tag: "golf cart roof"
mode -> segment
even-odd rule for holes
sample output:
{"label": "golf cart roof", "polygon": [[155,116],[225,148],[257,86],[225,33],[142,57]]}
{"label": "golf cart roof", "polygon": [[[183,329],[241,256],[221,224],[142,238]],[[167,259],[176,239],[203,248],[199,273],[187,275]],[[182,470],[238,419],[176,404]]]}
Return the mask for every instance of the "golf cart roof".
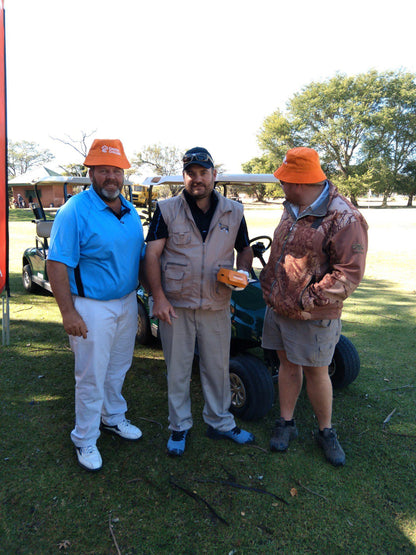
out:
{"label": "golf cart roof", "polygon": [[[36,182],[35,185],[58,184],[86,185],[90,185],[91,182],[88,176],[83,177],[73,176],[66,176],[60,175],[58,176],[49,176],[42,179]],[[132,185],[132,182],[125,178],[124,181],[124,185]]]}
{"label": "golf cart roof", "polygon": [[[268,183],[279,183],[278,179],[275,178],[273,174],[227,174],[218,174],[215,183],[221,185],[237,185],[241,186]],[[144,180],[143,185],[148,187],[157,185],[183,184],[183,175],[174,175],[172,176],[160,176],[148,177]]]}

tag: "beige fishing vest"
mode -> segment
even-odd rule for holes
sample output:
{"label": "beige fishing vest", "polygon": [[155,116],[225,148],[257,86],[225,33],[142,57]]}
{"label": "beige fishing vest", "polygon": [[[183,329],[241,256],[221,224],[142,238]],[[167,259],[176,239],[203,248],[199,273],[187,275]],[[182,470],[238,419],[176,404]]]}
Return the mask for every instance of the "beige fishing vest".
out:
{"label": "beige fishing vest", "polygon": [[189,206],[183,194],[159,202],[160,211],[167,226],[169,235],[161,258],[162,284],[166,296],[173,306],[182,308],[216,310],[225,308],[229,303],[231,295],[231,290],[223,284],[217,281],[216,276],[220,267],[232,269],[234,265],[234,247],[237,234],[243,215],[243,208],[241,204],[226,198],[214,191],[218,198],[218,203],[213,216],[205,242],[203,242],[201,234],[195,223]]}

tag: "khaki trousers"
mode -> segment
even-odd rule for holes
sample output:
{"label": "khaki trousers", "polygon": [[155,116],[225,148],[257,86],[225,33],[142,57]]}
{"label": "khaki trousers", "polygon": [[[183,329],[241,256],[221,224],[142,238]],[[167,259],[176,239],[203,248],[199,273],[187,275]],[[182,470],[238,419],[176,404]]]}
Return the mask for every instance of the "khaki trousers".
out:
{"label": "khaki trousers", "polygon": [[229,431],[235,427],[234,417],[229,410],[231,399],[229,372],[229,367],[231,324],[229,308],[214,311],[174,308],[178,318],[172,318],[172,325],[160,321],[160,332],[167,369],[169,420],[169,429],[179,431],[190,429],[193,424],[191,410],[190,385],[195,346],[195,341],[197,341],[201,382],[205,403],[203,411],[203,419],[207,424],[220,431]]}

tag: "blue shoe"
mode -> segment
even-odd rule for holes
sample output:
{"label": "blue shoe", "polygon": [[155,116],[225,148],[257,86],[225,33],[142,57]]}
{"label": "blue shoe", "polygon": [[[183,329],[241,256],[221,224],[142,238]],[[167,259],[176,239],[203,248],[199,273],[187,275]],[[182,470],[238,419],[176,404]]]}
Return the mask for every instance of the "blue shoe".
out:
{"label": "blue shoe", "polygon": [[206,434],[209,438],[214,439],[223,439],[227,438],[232,440],[239,444],[247,444],[254,443],[255,439],[254,435],[249,432],[242,430],[236,426],[231,430],[223,432],[217,430],[210,426],[209,425]]}
{"label": "blue shoe", "polygon": [[186,443],[186,439],[189,433],[189,429],[184,431],[172,431],[172,432],[167,444],[167,450],[169,455],[174,456],[182,456],[185,450]]}

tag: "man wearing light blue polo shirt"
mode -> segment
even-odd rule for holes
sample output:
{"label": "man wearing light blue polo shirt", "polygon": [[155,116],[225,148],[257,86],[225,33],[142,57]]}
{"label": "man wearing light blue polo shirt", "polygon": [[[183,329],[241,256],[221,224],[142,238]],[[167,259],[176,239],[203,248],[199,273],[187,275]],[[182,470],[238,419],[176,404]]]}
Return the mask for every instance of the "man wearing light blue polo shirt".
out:
{"label": "man wearing light blue polo shirt", "polygon": [[124,180],[124,170],[130,167],[121,142],[117,140],[95,140],[85,160],[92,186],[87,190],[73,197],[58,211],[52,229],[47,266],[49,280],[63,319],[63,324],[75,356],[75,426],[71,434],[80,466],[89,471],[98,471],[102,466],[102,458],[96,446],[101,428],[129,440],[138,440],[143,433],[126,418],[127,404],[122,394],[124,379],[132,361],[137,324],[137,307],[136,292],[139,274],[140,262],[144,255],[144,241],[141,221],[133,205],[120,195]]}

